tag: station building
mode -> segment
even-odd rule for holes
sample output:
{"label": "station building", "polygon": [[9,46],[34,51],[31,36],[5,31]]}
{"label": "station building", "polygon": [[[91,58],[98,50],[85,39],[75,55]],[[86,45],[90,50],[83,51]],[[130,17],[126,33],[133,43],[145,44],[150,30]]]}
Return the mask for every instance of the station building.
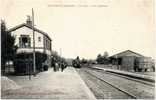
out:
{"label": "station building", "polygon": [[127,51],[124,51],[109,57],[111,61],[111,62],[113,65],[117,65],[117,69],[121,70],[134,71],[152,71],[156,70],[154,68],[154,62],[152,58],[150,57],[146,57],[138,53],[134,52],[130,50],[125,50]]}
{"label": "station building", "polygon": [[17,47],[17,55],[15,59],[15,68],[18,73],[26,73],[28,68],[27,67],[26,63],[28,63],[30,68],[29,69],[29,70],[34,68],[32,68],[33,50],[33,31],[34,29],[35,38],[34,36],[35,44],[36,62],[36,70],[40,70],[42,69],[44,65],[50,66],[51,58],[51,44],[52,40],[48,35],[47,33],[35,27],[33,27],[32,22],[29,16],[26,21],[26,23],[23,23],[12,28],[8,30],[15,39],[15,44]]}

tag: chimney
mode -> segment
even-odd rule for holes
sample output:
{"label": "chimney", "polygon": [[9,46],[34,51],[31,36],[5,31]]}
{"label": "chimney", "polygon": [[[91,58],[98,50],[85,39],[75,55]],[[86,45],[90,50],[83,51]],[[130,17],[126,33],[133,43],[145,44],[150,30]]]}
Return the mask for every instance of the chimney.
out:
{"label": "chimney", "polygon": [[26,24],[30,26],[32,26],[32,21],[30,17],[31,16],[27,16]]}

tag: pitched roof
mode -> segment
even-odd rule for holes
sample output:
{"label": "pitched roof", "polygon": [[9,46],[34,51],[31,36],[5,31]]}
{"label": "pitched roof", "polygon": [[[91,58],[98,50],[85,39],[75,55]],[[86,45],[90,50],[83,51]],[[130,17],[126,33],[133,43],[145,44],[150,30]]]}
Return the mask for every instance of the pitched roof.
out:
{"label": "pitched roof", "polygon": [[131,56],[142,57],[144,57],[144,56],[138,53],[134,52],[130,50],[126,50],[126,51],[121,52],[117,54],[110,56],[111,58],[116,57]]}
{"label": "pitched roof", "polygon": [[[16,30],[20,28],[25,26],[31,29],[33,29],[33,27],[25,23],[23,23],[21,24],[16,26],[8,30],[8,32],[11,32]],[[43,31],[38,29],[35,27],[34,26],[34,30],[44,35],[51,40],[51,39],[48,35],[47,33],[43,32]]]}

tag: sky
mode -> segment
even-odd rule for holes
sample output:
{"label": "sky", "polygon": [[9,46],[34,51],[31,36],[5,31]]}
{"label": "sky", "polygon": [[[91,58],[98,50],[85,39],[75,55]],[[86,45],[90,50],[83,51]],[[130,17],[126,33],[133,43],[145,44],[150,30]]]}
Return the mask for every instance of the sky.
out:
{"label": "sky", "polygon": [[55,50],[60,54],[60,47],[62,52],[62,56],[69,58],[76,58],[76,56],[80,56],[82,58],[92,59],[96,58],[99,53],[103,55],[106,50],[110,56],[117,53],[127,50],[131,50],[135,52],[139,53],[145,56],[156,58],[155,53],[156,49],[155,47],[156,39],[154,19],[154,0],[0,0],[0,7],[3,9],[0,9],[2,19],[5,19],[8,28],[11,28],[22,23],[26,22],[27,15],[31,15],[31,10],[33,7],[35,14],[35,23],[36,27],[48,33],[48,34],[52,39],[52,46],[53,50]]}

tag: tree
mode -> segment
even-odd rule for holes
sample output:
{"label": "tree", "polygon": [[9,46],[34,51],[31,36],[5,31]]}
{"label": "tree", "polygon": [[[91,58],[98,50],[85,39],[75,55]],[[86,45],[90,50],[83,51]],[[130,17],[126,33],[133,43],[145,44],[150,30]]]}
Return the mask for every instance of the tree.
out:
{"label": "tree", "polygon": [[109,56],[107,51],[105,51],[103,56],[104,58],[108,58],[108,56]]}
{"label": "tree", "polygon": [[96,59],[97,63],[102,64],[103,62],[103,56],[102,58],[101,54],[98,54],[97,58]]}
{"label": "tree", "polygon": [[96,58],[97,63],[102,64],[108,64],[109,63],[108,52],[104,52],[103,56],[100,54],[98,54],[97,59]]}
{"label": "tree", "polygon": [[108,53],[109,52],[105,51],[103,57],[103,64],[108,64],[109,62]]}
{"label": "tree", "polygon": [[86,64],[87,62],[87,61],[84,57],[81,61],[82,64]]}
{"label": "tree", "polygon": [[15,46],[14,45],[15,40],[14,37],[11,36],[11,35],[7,30],[6,26],[5,21],[1,20],[1,67],[2,65],[1,70],[3,70],[4,72],[5,68],[5,64],[6,62],[11,60],[12,62],[13,60],[14,59],[17,47]]}

